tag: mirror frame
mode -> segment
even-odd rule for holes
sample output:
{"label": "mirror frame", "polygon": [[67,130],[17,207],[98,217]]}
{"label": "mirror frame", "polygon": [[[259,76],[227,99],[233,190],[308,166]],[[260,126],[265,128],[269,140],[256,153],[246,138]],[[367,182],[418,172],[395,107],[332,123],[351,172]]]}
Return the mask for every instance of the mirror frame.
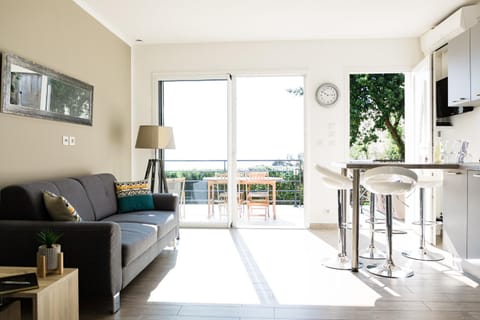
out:
{"label": "mirror frame", "polygon": [[[70,122],[80,124],[88,125],[92,126],[93,122],[93,86],[81,81],[55,71],[10,53],[2,52],[1,57],[1,112],[6,113],[52,120]],[[11,103],[11,68],[12,64],[31,70],[48,77],[85,90],[89,93],[90,112],[88,118],[84,118],[62,114],[57,112],[46,111]]]}

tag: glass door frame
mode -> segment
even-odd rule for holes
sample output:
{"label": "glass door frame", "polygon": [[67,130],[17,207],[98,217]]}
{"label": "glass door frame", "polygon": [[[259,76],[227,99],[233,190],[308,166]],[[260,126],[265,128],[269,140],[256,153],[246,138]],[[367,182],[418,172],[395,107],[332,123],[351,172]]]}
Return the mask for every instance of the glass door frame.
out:
{"label": "glass door frame", "polygon": [[[236,197],[235,191],[236,185],[236,176],[230,173],[236,171],[236,148],[235,139],[236,131],[234,97],[235,96],[234,87],[232,84],[232,75],[224,73],[219,74],[187,73],[175,73],[171,74],[163,73],[152,73],[152,90],[153,94],[152,101],[152,121],[160,125],[164,124],[162,111],[163,102],[160,98],[160,82],[177,81],[194,81],[223,80],[227,81],[227,162],[227,190],[228,194],[227,215],[227,222],[215,221],[210,223],[188,222],[181,222],[181,227],[197,227],[222,228],[228,228],[232,227],[232,212],[236,212],[236,202],[231,200],[233,191],[233,197]],[[160,156],[163,160],[163,151]]]}

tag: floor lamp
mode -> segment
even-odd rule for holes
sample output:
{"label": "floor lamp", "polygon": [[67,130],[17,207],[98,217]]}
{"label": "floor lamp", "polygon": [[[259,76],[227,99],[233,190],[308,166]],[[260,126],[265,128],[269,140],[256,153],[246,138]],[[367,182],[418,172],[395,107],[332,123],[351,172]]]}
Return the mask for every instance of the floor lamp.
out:
{"label": "floor lamp", "polygon": [[154,149],[154,158],[148,160],[148,162],[145,177],[147,180],[150,176],[150,183],[151,191],[154,192],[155,178],[158,173],[159,191],[160,193],[168,191],[164,169],[164,159],[159,157],[160,151],[166,149],[175,149],[175,146],[173,134],[173,130],[171,127],[167,127],[152,125],[141,125],[139,128],[135,147],[145,149]]}

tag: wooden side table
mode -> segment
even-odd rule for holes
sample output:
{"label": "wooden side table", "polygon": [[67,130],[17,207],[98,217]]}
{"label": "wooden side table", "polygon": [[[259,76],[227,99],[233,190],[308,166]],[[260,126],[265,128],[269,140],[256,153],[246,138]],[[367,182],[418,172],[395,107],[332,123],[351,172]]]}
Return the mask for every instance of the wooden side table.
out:
{"label": "wooden side table", "polygon": [[[22,291],[9,294],[5,296],[16,298],[25,299],[31,299],[32,303],[32,312],[33,320],[49,320],[53,319],[72,320],[79,320],[78,291],[78,270],[71,268],[65,268],[63,275],[49,275],[45,278],[38,277],[39,288],[37,289]],[[0,276],[5,276],[24,273],[36,272],[36,267],[0,267]]]}

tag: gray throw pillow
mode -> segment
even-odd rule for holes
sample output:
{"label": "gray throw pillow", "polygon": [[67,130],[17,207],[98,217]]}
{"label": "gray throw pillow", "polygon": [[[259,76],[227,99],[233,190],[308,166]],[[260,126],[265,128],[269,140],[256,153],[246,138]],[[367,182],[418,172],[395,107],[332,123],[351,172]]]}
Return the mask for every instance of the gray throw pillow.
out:
{"label": "gray throw pillow", "polygon": [[69,202],[69,201],[62,196],[57,195],[49,191],[44,191],[43,196],[44,202],[48,212],[52,219],[58,221],[74,221],[78,222],[81,221],[81,217],[77,213],[75,209]]}

